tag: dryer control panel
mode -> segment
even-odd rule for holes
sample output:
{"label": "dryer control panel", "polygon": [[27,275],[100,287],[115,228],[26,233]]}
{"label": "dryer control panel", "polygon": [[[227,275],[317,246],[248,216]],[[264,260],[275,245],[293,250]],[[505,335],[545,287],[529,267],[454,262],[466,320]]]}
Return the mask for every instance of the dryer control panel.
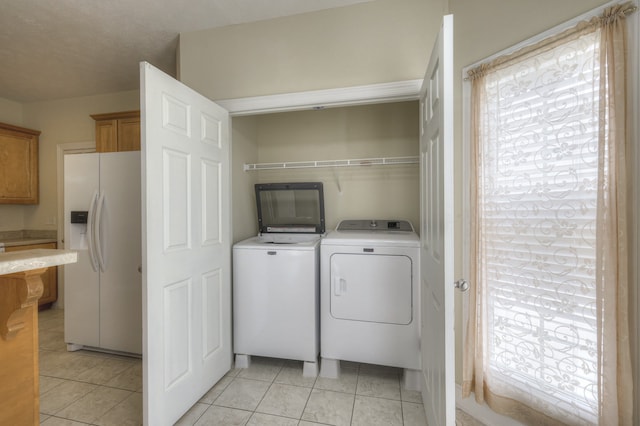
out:
{"label": "dryer control panel", "polygon": [[414,232],[414,228],[410,222],[405,220],[390,220],[368,219],[364,219],[362,220],[344,220],[339,223],[337,229],[339,231],[389,231],[410,232]]}

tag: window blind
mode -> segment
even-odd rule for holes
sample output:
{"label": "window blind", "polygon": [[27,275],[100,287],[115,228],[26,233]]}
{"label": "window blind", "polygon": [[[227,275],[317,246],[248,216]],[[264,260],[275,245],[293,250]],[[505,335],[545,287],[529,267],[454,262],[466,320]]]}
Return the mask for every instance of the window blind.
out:
{"label": "window blind", "polygon": [[598,406],[598,358],[596,318],[595,251],[598,160],[598,105],[599,101],[598,32],[593,32],[537,55],[489,73],[485,78],[485,101],[481,110],[478,189],[483,263],[480,273],[486,284],[484,296],[488,307],[484,313],[485,364],[495,393],[525,399],[532,407],[570,424],[597,424]]}

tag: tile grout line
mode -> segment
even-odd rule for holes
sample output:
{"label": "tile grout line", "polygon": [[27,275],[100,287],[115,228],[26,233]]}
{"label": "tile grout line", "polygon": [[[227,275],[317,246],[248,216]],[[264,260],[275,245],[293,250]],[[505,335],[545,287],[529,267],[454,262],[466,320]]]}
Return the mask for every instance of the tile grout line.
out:
{"label": "tile grout line", "polygon": [[356,385],[354,391],[354,398],[353,402],[350,416],[349,425],[353,425],[354,416],[355,410],[355,405],[356,405],[358,385],[360,380],[360,374],[361,366],[362,365],[358,364],[356,370]]}
{"label": "tile grout line", "polygon": [[[313,386],[310,390],[309,394],[303,408],[299,418],[298,421],[298,425],[301,421],[305,421],[307,420],[303,420],[303,417],[314,389],[315,388]],[[314,382],[314,386],[315,386],[315,380]]]}

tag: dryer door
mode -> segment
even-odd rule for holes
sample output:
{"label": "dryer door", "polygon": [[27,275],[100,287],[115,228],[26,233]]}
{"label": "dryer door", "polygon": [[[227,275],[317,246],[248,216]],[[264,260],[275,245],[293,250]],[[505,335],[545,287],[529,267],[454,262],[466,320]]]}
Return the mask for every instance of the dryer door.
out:
{"label": "dryer door", "polygon": [[412,308],[412,262],[410,257],[403,255],[336,253],[331,256],[330,297],[330,310],[332,317],[339,319],[405,325],[411,323],[413,315]]}

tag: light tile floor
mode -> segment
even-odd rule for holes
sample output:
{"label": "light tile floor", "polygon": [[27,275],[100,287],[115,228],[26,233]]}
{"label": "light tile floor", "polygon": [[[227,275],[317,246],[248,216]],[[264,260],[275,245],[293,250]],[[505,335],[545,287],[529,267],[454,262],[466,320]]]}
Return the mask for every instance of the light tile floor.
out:
{"label": "light tile floor", "polygon": [[[343,362],[340,379],[308,378],[302,376],[301,362],[254,357],[249,369],[232,369],[178,421],[176,425],[257,425],[310,426],[315,425],[422,426],[426,424],[420,393],[401,389],[401,369]],[[100,425],[142,425],[142,367],[139,359],[87,351],[67,352],[63,339],[64,327],[62,310],[45,310],[39,315],[40,349],[40,425],[53,426]]]}

